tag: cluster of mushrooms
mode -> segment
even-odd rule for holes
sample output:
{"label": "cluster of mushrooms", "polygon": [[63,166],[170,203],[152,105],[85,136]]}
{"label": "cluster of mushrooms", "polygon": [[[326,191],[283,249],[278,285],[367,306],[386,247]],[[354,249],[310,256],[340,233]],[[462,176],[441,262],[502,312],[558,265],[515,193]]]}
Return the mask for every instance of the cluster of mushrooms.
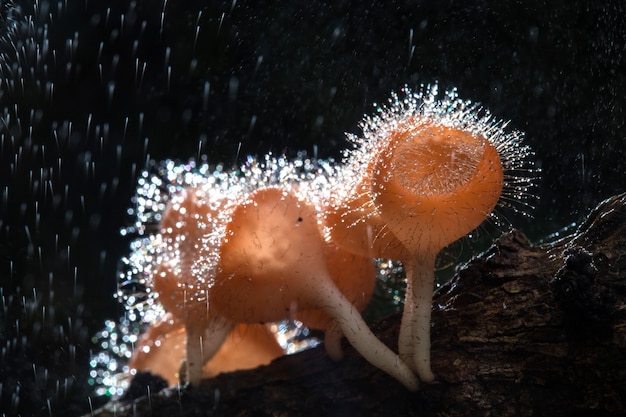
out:
{"label": "cluster of mushrooms", "polygon": [[[176,189],[163,212],[158,231],[153,238],[160,249],[154,258],[148,282],[166,314],[147,330],[136,349],[129,366],[159,374],[173,384],[182,379],[195,386],[209,374],[267,363],[284,352],[264,324],[287,319],[298,320],[310,328],[325,331],[324,346],[331,359],[342,358],[341,339],[343,335],[367,361],[390,375],[411,391],[434,379],[430,361],[430,321],[436,256],[443,248],[474,230],[492,214],[499,202],[502,206],[527,194],[533,178],[519,173],[527,168],[530,151],[522,142],[522,133],[506,130],[506,123],[495,121],[491,114],[476,105],[459,99],[454,89],[440,97],[436,86],[422,87],[417,93],[403,88],[401,98],[395,93],[386,106],[379,106],[376,116],[366,117],[362,123],[363,137],[349,136],[354,148],[346,152],[343,163],[329,164],[317,176],[305,178],[296,174],[274,178],[284,170],[267,167],[254,177],[231,175],[226,183],[210,180]],[[400,260],[406,272],[407,287],[397,353],[378,340],[361,317],[375,286],[374,258]]]}

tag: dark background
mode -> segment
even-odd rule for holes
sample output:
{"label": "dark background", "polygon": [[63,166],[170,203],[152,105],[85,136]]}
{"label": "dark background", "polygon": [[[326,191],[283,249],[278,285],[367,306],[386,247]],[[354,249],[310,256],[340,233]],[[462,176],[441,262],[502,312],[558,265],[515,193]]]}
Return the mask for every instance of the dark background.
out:
{"label": "dark background", "polygon": [[312,1],[270,2],[259,9],[256,2],[168,1],[164,10],[162,1],[87,1],[47,2],[4,2],[0,11],[0,288],[1,415],[72,415],[88,411],[92,387],[86,384],[92,335],[102,328],[103,320],[120,316],[120,307],[113,298],[119,259],[128,252],[129,237],[122,238],[118,230],[127,225],[136,178],[149,159],[188,159],[204,154],[210,162],[236,165],[248,154],[313,152],[315,146],[320,157],[338,157],[346,144],[344,132],[359,133],[358,122],[403,85],[439,82],[441,89],[457,87],[461,98],[480,102],[500,119],[511,120],[510,126],[526,132],[528,144],[535,150],[542,177],[535,191],[539,199],[532,219],[512,215],[512,223],[536,241],[579,220],[602,199],[625,190],[625,11],[622,1],[398,1],[366,6],[356,1]]}

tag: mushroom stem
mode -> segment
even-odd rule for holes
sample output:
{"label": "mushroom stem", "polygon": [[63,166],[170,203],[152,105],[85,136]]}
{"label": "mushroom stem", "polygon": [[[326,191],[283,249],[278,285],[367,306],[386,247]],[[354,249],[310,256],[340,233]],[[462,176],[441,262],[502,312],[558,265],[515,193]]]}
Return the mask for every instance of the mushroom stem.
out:
{"label": "mushroom stem", "polygon": [[187,335],[187,340],[186,377],[187,381],[193,386],[199,385],[202,379],[202,369],[205,363],[212,358],[219,349],[234,326],[234,323],[224,318],[218,316],[210,318],[208,324],[201,323],[200,325],[187,323],[186,327]]}
{"label": "mushroom stem", "polygon": [[[406,300],[409,304],[409,314],[405,311],[402,318],[400,344],[401,353],[406,353],[406,348],[402,348],[402,344],[406,342],[409,332],[413,341],[412,366],[422,382],[431,382],[435,378],[431,368],[430,353],[430,342],[432,299],[434,288],[434,273],[436,254],[428,254],[417,256],[410,262],[405,262],[404,266],[407,273],[407,291]],[[405,323],[406,319],[410,322]]]}
{"label": "mushroom stem", "polygon": [[321,280],[322,284],[318,286],[317,296],[321,307],[339,326],[350,343],[367,361],[395,378],[411,391],[417,391],[419,384],[416,377],[408,366],[391,350],[374,335],[362,318],[360,313],[343,295],[332,283],[332,281]]}
{"label": "mushroom stem", "polygon": [[413,325],[413,319],[415,316],[415,310],[414,297],[408,295],[413,292],[413,278],[412,269],[408,263],[404,268],[406,275],[406,292],[401,323],[399,331],[398,348],[400,358],[415,372],[414,347],[413,336],[414,338]]}

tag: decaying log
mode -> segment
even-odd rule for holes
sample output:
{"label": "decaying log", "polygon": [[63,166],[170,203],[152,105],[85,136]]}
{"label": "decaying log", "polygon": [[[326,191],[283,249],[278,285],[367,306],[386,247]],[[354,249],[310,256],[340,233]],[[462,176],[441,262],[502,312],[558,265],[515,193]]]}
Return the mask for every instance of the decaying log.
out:
{"label": "decaying log", "polygon": [[[269,365],[253,370],[220,375],[204,382],[198,389],[167,389],[127,402],[111,403],[92,414],[98,416],[310,416],[400,415],[405,416],[592,416],[623,415],[626,411],[626,193],[601,202],[574,235],[547,246],[532,247],[522,233],[515,232],[502,236],[490,249],[459,269],[454,278],[436,292],[433,305],[432,364],[438,380],[422,387],[418,393],[410,393],[390,377],[368,364],[346,344],[347,357],[340,363],[333,363],[320,348],[281,358]],[[373,330],[390,347],[396,346],[400,315],[394,315],[375,324]]]}

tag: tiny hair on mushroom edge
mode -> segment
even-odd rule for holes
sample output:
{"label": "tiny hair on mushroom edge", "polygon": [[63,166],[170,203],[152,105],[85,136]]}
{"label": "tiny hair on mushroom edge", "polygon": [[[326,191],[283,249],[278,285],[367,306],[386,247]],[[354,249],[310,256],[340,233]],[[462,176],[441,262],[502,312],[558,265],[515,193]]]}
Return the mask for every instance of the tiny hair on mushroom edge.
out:
{"label": "tiny hair on mushroom edge", "polygon": [[[399,355],[389,353],[378,366],[398,379],[410,390],[417,389],[417,381],[407,371],[424,382],[432,381],[435,375],[430,368],[430,320],[435,258],[441,249],[489,220],[499,227],[510,225],[498,208],[508,209],[528,215],[539,170],[533,167],[531,148],[523,144],[522,132],[507,129],[507,123],[498,120],[477,104],[459,99],[455,89],[440,97],[437,84],[422,87],[415,93],[406,86],[400,94],[393,93],[387,106],[377,106],[376,115],[364,118],[360,125],[364,136],[347,135],[354,148],[345,151],[342,163],[311,158],[302,153],[292,161],[267,155],[262,161],[250,156],[242,166],[230,170],[221,165],[211,168],[207,164],[163,162],[142,173],[137,192],[134,225],[121,232],[140,236],[132,244],[133,253],[124,260],[126,272],[121,274],[118,297],[142,328],[156,339],[170,337],[166,332],[157,333],[154,328],[166,315],[153,279],[158,264],[180,250],[180,245],[172,247],[172,228],[166,244],[160,223],[168,209],[186,193],[193,192],[204,208],[204,217],[195,215],[194,225],[206,230],[194,237],[197,259],[183,261],[191,275],[179,303],[202,304],[203,315],[211,308],[208,287],[214,287],[219,267],[221,242],[229,240],[227,231],[233,210],[244,204],[257,205],[250,197],[267,188],[279,189],[288,196],[285,211],[292,204],[304,205],[314,212],[322,241],[348,256],[400,260],[404,266],[407,277],[407,290],[398,345]],[[357,303],[360,312],[371,296],[372,274],[361,277],[342,277],[329,271],[326,254],[326,282],[344,285],[337,291],[319,291],[328,294],[350,294],[349,303]],[[341,324],[325,315],[326,325],[313,327],[326,328],[326,347],[331,358],[340,359]],[[224,320],[212,331],[220,335],[211,351],[217,350],[235,322]],[[275,319],[297,319],[305,313],[292,304]],[[221,372],[218,365],[209,375],[196,365],[194,380]],[[188,378],[189,364],[185,363],[176,377]],[[258,365],[266,363],[278,354],[274,352],[258,360]],[[160,327],[175,330],[180,339],[181,325]],[[202,345],[211,335],[202,330],[200,339]],[[281,281],[273,281],[275,293],[280,294]],[[150,368],[150,359],[143,361],[143,371]],[[134,354],[127,347],[123,355],[127,359]],[[181,348],[172,360],[182,361]],[[211,358],[202,356],[202,365],[209,363]],[[172,261],[180,274],[179,259]],[[189,287],[197,291],[187,299]],[[290,248],[289,235],[281,234]],[[244,334],[238,343],[248,343]],[[157,348],[144,338],[143,343]],[[245,317],[251,324],[255,317]]]}

